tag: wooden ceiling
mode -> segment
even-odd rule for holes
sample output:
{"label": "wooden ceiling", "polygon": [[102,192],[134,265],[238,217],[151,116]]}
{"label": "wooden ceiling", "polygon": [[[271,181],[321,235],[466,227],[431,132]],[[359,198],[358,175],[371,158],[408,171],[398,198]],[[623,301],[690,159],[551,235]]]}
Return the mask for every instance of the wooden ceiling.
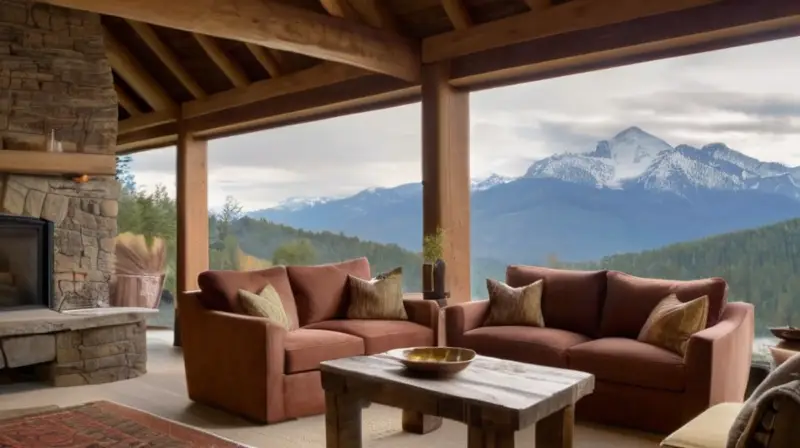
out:
{"label": "wooden ceiling", "polygon": [[105,42],[119,100],[120,133],[118,150],[126,152],[173,144],[180,123],[199,136],[209,138],[418,101],[420,64],[450,61],[451,83],[459,88],[483,88],[783,37],[800,35],[800,0],[282,0],[39,0],[43,2],[101,13],[105,32]]}

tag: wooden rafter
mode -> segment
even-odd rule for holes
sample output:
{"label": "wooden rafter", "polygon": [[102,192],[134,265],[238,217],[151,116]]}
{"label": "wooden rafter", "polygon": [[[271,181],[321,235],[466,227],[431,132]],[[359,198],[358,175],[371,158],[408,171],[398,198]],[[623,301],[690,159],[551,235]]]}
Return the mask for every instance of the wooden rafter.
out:
{"label": "wooden rafter", "polygon": [[220,69],[235,87],[242,87],[247,86],[250,82],[247,76],[241,68],[234,61],[230,59],[220,47],[218,43],[211,37],[206,35],[194,33],[194,37],[209,57]]}
{"label": "wooden rafter", "polygon": [[118,85],[115,84],[115,90],[118,98],[118,102],[127,113],[132,117],[134,117],[142,114],[142,112],[138,106],[133,98]]}
{"label": "wooden rafter", "polygon": [[255,44],[271,48],[298,53],[317,58],[346,64],[410,81],[418,81],[420,73],[420,61],[417,42],[384,29],[374,29],[363,24],[321,14],[276,0],[238,0],[234,2],[222,2],[214,0],[39,0],[45,3],[130,19],[176,29]]}
{"label": "wooden rafter", "polygon": [[320,0],[320,2],[323,7],[330,15],[354,21],[361,21],[361,18],[358,13],[347,0]]}
{"label": "wooden rafter", "polygon": [[442,0],[442,5],[447,15],[455,29],[465,29],[472,26],[472,21],[468,11],[465,6],[462,0]]}
{"label": "wooden rafter", "polygon": [[202,100],[191,101],[183,104],[183,117],[187,119],[244,105],[291,93],[312,89],[351,79],[359,78],[367,74],[364,70],[341,64],[325,62],[311,68],[279,77],[255,82],[245,87],[231,90],[212,95]]}
{"label": "wooden rafter", "polygon": [[167,110],[165,111],[157,111],[132,117],[119,122],[118,129],[118,135],[123,135],[173,122],[177,120],[177,111],[173,110]]}
{"label": "wooden rafter", "polygon": [[272,50],[261,47],[251,43],[247,43],[246,45],[248,49],[261,66],[265,69],[272,78],[275,78],[282,75],[282,70],[279,62],[275,56]]}
{"label": "wooden rafter", "polygon": [[396,18],[389,9],[386,2],[382,0],[349,0],[350,4],[358,13],[366,24],[373,27],[390,31],[394,33],[399,33],[399,26]]}
{"label": "wooden rafter", "polygon": [[175,103],[151,75],[147,72],[130,52],[106,29],[104,29],[104,38],[107,56],[109,63],[114,71],[143,99],[155,110],[167,110],[175,107]]}
{"label": "wooden rafter", "polygon": [[552,5],[552,0],[525,0],[525,2],[532,11],[540,11],[546,9]]}
{"label": "wooden rafter", "polygon": [[128,23],[145,43],[186,89],[196,98],[203,98],[207,95],[204,90],[194,79],[182,65],[175,54],[158,36],[155,31],[150,25],[140,22],[128,20]]}
{"label": "wooden rafter", "polygon": [[428,63],[444,60],[558,34],[615,24],[655,15],[716,3],[723,0],[614,0],[614,5],[610,8],[607,0],[575,0],[540,11],[534,11],[483,24],[430,37],[423,41],[423,62]]}

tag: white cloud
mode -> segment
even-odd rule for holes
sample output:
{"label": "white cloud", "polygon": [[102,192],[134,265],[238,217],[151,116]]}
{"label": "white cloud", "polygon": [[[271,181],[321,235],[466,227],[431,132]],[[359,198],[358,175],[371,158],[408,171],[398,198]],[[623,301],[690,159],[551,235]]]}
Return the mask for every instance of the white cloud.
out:
{"label": "white cloud", "polygon": [[[624,128],[635,124],[673,144],[685,143],[698,145],[719,141],[759,159],[800,165],[800,89],[795,81],[800,78],[800,37],[767,43],[583,74],[475,93],[471,99],[471,168],[473,177],[483,177],[495,172],[507,175],[520,175],[531,161],[564,151],[589,151],[599,139],[608,138]],[[210,205],[217,208],[228,194],[236,197],[249,209],[268,207],[292,196],[336,196],[350,194],[371,186],[389,186],[421,180],[420,105],[410,105],[392,109],[337,118],[213,141],[210,145]],[[161,182],[174,192],[174,148],[135,155],[132,166],[139,184],[149,189]]]}

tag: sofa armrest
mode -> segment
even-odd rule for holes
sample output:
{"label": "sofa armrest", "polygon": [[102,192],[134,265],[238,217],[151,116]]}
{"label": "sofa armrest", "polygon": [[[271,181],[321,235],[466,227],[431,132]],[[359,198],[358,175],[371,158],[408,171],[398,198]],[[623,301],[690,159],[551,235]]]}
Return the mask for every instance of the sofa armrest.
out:
{"label": "sofa armrest", "polygon": [[444,308],[444,321],[446,336],[446,340],[448,345],[458,346],[462,337],[465,332],[480,327],[486,319],[489,309],[489,300],[481,300],[456,304],[448,306]]}
{"label": "sofa armrest", "polygon": [[414,322],[437,331],[438,329],[440,307],[434,301],[418,299],[404,299],[403,302],[409,321]]}
{"label": "sofa armrest", "polygon": [[702,409],[724,402],[739,402],[743,401],[749,374],[752,356],[754,332],[754,308],[752,304],[740,302],[726,304],[719,322],[715,325],[697,333],[690,338],[686,355],[687,379],[687,390],[697,401],[696,405]]}
{"label": "sofa armrest", "polygon": [[264,422],[281,419],[284,413],[283,400],[284,340],[287,331],[282,327],[262,318],[204,309],[198,300],[199,292],[193,291],[179,294],[178,305],[184,362],[189,396],[192,400],[217,406],[240,415]]}

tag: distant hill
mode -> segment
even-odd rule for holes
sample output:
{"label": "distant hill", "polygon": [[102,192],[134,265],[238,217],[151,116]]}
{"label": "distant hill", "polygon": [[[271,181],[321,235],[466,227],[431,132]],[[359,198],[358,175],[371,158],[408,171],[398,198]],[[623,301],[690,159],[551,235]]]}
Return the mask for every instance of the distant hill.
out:
{"label": "distant hill", "polygon": [[[534,162],[523,176],[513,179],[496,176],[472,183],[472,263],[482,259],[501,260],[505,263],[545,263],[549,253],[557,253],[563,260],[576,261],[596,259],[613,254],[634,252],[760,226],[800,217],[800,169],[776,163],[760,161],[716,142],[699,148],[684,145],[674,146],[634,126],[582,153],[554,155]],[[251,216],[313,231],[330,230],[382,243],[393,243],[412,251],[421,250],[422,184],[414,183],[390,188],[371,188],[345,198],[294,199],[278,207],[252,212]]]}
{"label": "distant hill", "polygon": [[655,250],[606,257],[598,262],[566,264],[561,266],[579,269],[610,269],[624,271],[638,276],[680,279],[692,279],[719,276],[725,278],[730,285],[729,300],[750,302],[756,306],[756,319],[759,332],[763,334],[768,326],[786,325],[791,322],[795,325],[800,324],[800,218],[764,227],[721,235],[695,241],[675,244]]}
{"label": "distant hill", "polygon": [[365,256],[369,259],[373,274],[387,271],[399,266],[403,267],[405,291],[421,292],[421,270],[422,260],[420,255],[391,244],[381,244],[343,235],[339,233],[305,231],[267,221],[245,217],[232,222],[232,230],[242,250],[251,255],[268,260],[272,260],[276,250],[287,244],[301,240],[310,241],[314,254],[313,259],[308,261],[314,264],[340,261]]}

